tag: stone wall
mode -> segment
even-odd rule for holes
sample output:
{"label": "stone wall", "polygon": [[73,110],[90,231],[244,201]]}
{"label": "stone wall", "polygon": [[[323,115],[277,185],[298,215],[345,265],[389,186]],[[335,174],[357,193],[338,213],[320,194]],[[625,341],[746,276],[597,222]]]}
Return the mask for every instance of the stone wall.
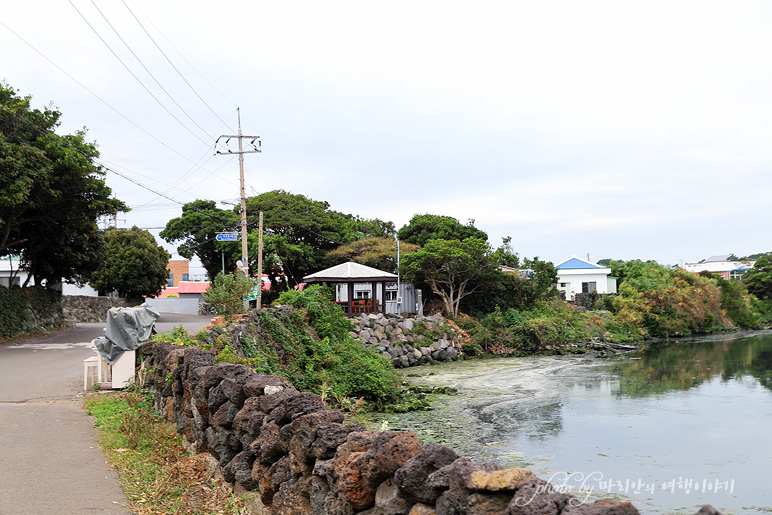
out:
{"label": "stone wall", "polygon": [[600,294],[596,292],[591,292],[587,293],[579,293],[575,294],[574,301],[574,305],[578,307],[582,307],[589,310],[598,309],[598,301],[602,301],[604,298],[617,296],[619,294]]}
{"label": "stone wall", "polygon": [[[215,364],[214,355],[196,348],[183,348],[163,343],[148,343],[139,349],[144,360],[140,369],[140,382],[155,392],[155,406],[182,433],[196,452],[208,452],[218,461],[225,480],[233,484],[235,491],[254,491],[258,499],[255,512],[277,514],[397,515],[476,514],[626,515],[639,513],[630,503],[606,500],[582,504],[578,498],[552,489],[548,483],[524,469],[506,469],[494,463],[479,464],[437,444],[423,445],[411,431],[370,431],[357,424],[345,424],[343,412],[327,409],[320,396],[295,390],[284,378],[257,373],[232,363]],[[706,509],[701,514],[717,513]]]}
{"label": "stone wall", "polygon": [[127,299],[115,297],[70,296],[61,296],[61,305],[64,318],[68,320],[73,320],[77,322],[105,322],[108,310],[113,307],[133,307],[142,304],[145,299]]}
{"label": "stone wall", "polygon": [[461,354],[461,344],[458,336],[441,315],[426,316],[418,315],[414,318],[404,318],[397,316],[385,316],[381,314],[363,314],[351,320],[355,325],[350,334],[364,343],[366,347],[376,349],[381,355],[390,360],[395,368],[402,368],[420,365],[436,361],[455,361]]}

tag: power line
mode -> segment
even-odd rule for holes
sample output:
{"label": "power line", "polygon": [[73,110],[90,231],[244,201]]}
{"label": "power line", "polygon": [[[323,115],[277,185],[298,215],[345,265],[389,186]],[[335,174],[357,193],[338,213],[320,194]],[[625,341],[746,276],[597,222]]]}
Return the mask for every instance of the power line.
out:
{"label": "power line", "polygon": [[[164,36],[163,32],[156,27],[148,16],[144,13],[140,7],[135,4],[135,8],[145,17],[150,24],[169,45],[173,49],[174,49],[186,64],[194,71],[216,92],[225,100],[235,108],[237,108],[236,104],[228,98],[220,91],[200,72],[196,68],[191,62],[187,60],[183,54],[177,49],[171,41]],[[227,123],[225,123],[226,127]]]}
{"label": "power line", "polygon": [[67,0],[89,27],[114,56],[155,101],[179,124],[194,137],[206,145],[209,146],[207,142],[196,134],[176,117],[149,89],[125,63],[99,33],[91,24],[74,4],[71,0]]}
{"label": "power line", "polygon": [[91,0],[92,4],[100,14],[116,35],[131,53],[143,68],[161,89],[174,103],[205,135],[209,136],[206,130],[197,123],[190,115],[175,99],[156,78],[152,73],[115,28],[105,15],[99,8],[95,2]]}
{"label": "power line", "polygon": [[[132,125],[164,147],[168,149],[183,159],[193,164],[194,168],[197,167],[213,176],[214,174],[204,169],[185,155],[168,145],[163,141],[139,125],[113,106],[71,75],[43,53],[0,20],[0,24],[49,63],[74,82]],[[223,180],[228,180],[221,177],[214,175]],[[207,142],[206,144],[207,148],[211,148]]]}
{"label": "power line", "polygon": [[124,0],[122,2],[126,8],[131,14],[148,37],[167,61],[182,79],[205,106],[228,128],[228,125],[209,105],[199,94],[182,74],[166,54],[147,30]]}

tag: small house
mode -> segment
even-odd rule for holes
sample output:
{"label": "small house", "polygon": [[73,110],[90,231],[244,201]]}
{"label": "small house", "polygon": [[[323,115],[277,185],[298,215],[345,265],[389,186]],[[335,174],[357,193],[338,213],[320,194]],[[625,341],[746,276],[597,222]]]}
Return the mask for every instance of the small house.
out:
{"label": "small house", "polygon": [[558,290],[564,293],[566,300],[573,301],[576,293],[585,293],[596,292],[600,294],[610,294],[617,293],[617,286],[616,277],[611,276],[611,269],[580,258],[573,256],[555,265],[558,276]]}

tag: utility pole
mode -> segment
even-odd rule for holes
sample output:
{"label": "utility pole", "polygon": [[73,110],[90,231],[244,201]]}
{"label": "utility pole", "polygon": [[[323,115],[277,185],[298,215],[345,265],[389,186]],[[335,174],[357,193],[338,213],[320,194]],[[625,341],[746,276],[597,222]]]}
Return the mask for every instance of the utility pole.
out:
{"label": "utility pole", "polygon": [[[217,151],[216,154],[238,154],[240,174],[240,217],[242,252],[242,269],[247,278],[249,274],[248,250],[247,241],[247,228],[246,203],[243,155],[247,153],[261,153],[261,143],[258,136],[246,136],[242,134],[240,119],[240,109],[237,107],[238,119],[238,135],[221,135],[217,140],[215,144],[222,138],[227,138],[226,144],[233,138],[238,138],[238,152],[233,152],[230,150],[223,152]],[[254,150],[243,150],[243,138],[251,139],[250,144]],[[248,309],[248,302],[245,298],[245,309]]]}
{"label": "utility pole", "polygon": [[258,310],[261,308],[262,286],[262,267],[263,245],[263,213],[262,210],[259,214],[259,222],[258,245],[258,289],[256,303],[256,307]]}

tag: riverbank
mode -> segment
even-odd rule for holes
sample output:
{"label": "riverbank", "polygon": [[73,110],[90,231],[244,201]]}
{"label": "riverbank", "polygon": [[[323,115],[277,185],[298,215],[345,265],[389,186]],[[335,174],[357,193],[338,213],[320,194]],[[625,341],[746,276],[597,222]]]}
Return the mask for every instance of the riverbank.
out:
{"label": "riverbank", "polygon": [[[526,357],[472,360],[403,371],[415,384],[458,388],[455,396],[442,396],[434,403],[432,412],[376,416],[375,421],[386,420],[390,428],[413,430],[423,441],[440,443],[476,460],[529,468],[543,479],[560,484],[559,474],[570,474],[576,488],[578,475],[593,479],[594,491],[604,496],[615,495],[647,513],[694,513],[702,504],[711,504],[723,513],[756,514],[772,511],[761,472],[772,453],[758,421],[772,416],[772,393],[768,379],[772,371],[772,330],[715,334],[698,338],[659,340],[636,351],[598,360],[587,355]],[[621,487],[608,481],[621,480]]]}

